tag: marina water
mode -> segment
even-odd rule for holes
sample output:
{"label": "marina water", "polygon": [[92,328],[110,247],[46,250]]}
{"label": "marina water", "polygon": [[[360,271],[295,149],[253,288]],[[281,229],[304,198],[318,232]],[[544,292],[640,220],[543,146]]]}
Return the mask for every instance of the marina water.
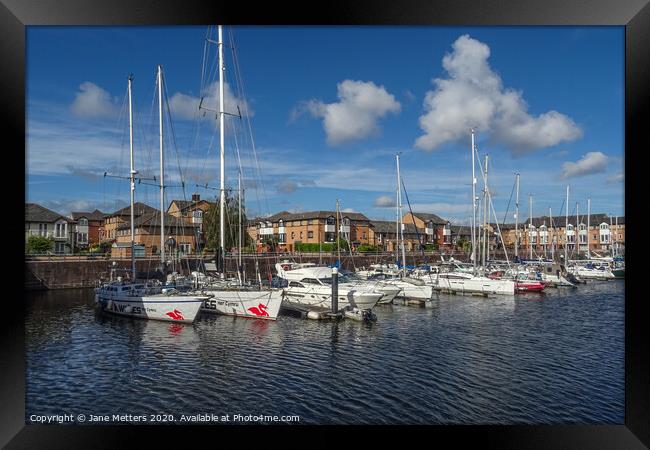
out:
{"label": "marina water", "polygon": [[[322,322],[281,315],[276,322],[220,316],[202,316],[191,326],[102,315],[93,309],[93,290],[60,290],[28,293],[26,312],[26,422],[32,414],[137,415],[168,415],[178,424],[182,415],[298,416],[300,424],[622,424],[624,420],[624,280],[590,283],[571,290],[547,289],[544,293],[488,298],[439,294],[427,308],[391,304],[375,308],[377,322]],[[261,423],[253,420],[232,423]]]}

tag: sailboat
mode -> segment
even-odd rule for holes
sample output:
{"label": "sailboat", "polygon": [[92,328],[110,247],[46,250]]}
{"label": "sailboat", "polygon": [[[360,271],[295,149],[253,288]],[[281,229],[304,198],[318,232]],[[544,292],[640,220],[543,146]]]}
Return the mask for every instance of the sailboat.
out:
{"label": "sailboat", "polygon": [[476,293],[486,295],[491,294],[514,295],[515,291],[515,281],[504,279],[493,279],[478,274],[477,263],[476,224],[476,191],[475,158],[476,149],[474,141],[474,131],[472,128],[471,133],[472,175],[472,207],[473,211],[471,239],[472,237],[472,248],[471,257],[473,269],[472,273],[454,272],[445,272],[437,271],[430,273],[428,283],[432,284],[436,290],[465,294],[474,294]]}
{"label": "sailboat", "polygon": [[[244,286],[242,278],[232,282],[226,281],[225,264],[221,264],[222,270],[219,280],[209,276],[203,277],[199,286],[199,291],[211,297],[204,302],[201,308],[204,312],[252,318],[276,320],[281,306],[283,295],[283,290],[274,288],[262,288],[261,283],[257,286]],[[219,87],[220,161],[220,198],[219,202],[220,210],[220,255],[225,255],[225,149],[224,142],[225,128],[224,91],[224,75],[222,26],[218,25]],[[241,244],[238,252],[241,254]],[[241,206],[241,196],[239,202]]]}
{"label": "sailboat", "polygon": [[[134,211],[135,177],[138,173],[134,168],[133,139],[132,86],[133,77],[129,75],[128,82],[129,116],[130,136],[130,202],[131,214],[130,221],[131,243],[131,281],[124,281],[121,276],[114,280],[111,271],[111,281],[95,289],[95,303],[101,311],[124,316],[184,323],[192,323],[195,319],[203,302],[209,297],[178,292],[174,289],[163,289],[163,286],[144,282],[139,282],[136,278],[134,243]],[[164,212],[161,206],[161,236],[164,234]],[[161,156],[162,154],[162,105],[160,110]],[[160,85],[162,76],[160,65],[158,71],[159,95],[161,95]],[[161,195],[163,191],[164,176],[161,172]],[[161,196],[161,204],[164,200]]]}

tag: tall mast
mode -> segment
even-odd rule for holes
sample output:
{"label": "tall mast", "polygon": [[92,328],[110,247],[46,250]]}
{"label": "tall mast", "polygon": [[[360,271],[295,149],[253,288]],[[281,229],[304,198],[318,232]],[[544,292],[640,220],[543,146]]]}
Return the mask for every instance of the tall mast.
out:
{"label": "tall mast", "polygon": [[240,284],[243,283],[243,273],[242,258],[241,254],[242,250],[242,206],[241,208],[242,200],[241,173],[241,170],[238,175],[238,273],[240,273]]}
{"label": "tall mast", "polygon": [[[566,196],[565,217],[565,230],[564,257],[565,255],[564,261],[566,265],[568,261],[568,215],[569,193],[569,187],[567,184],[566,192]],[[574,237],[576,233],[575,228],[574,227]]]}
{"label": "tall mast", "polygon": [[516,202],[515,225],[515,256],[518,257],[518,243],[519,239],[518,230],[519,208],[519,191],[520,175],[518,172],[516,175]]}
{"label": "tall mast", "polygon": [[489,246],[487,242],[488,236],[487,228],[488,216],[488,187],[487,183],[488,177],[488,155],[485,155],[484,182],[484,199],[483,222],[483,241],[482,264],[485,268],[487,253]]}
{"label": "tall mast", "polygon": [[531,229],[533,225],[532,208],[532,194],[529,194],[529,225],[529,259],[533,259],[532,238],[532,233]]}
{"label": "tall mast", "polygon": [[399,255],[400,249],[399,245],[400,239],[399,241],[400,229],[400,210],[399,206],[400,200],[399,172],[399,154],[396,154],[397,179],[396,200],[396,231],[395,250],[396,262],[399,262],[400,254]]}
{"label": "tall mast", "polygon": [[618,223],[618,214],[615,219],[615,223],[616,229],[614,237],[615,237],[615,256],[618,256],[618,232],[619,228]]}
{"label": "tall mast", "polygon": [[574,247],[575,250],[576,248],[579,252],[580,247],[579,238],[579,202],[576,202],[576,243]]}
{"label": "tall mast", "polygon": [[551,259],[554,259],[554,254],[553,235],[553,228],[552,211],[550,206],[549,208],[549,240],[551,252]]}
{"label": "tall mast", "polygon": [[164,162],[163,139],[163,127],[162,84],[162,66],[158,64],[158,85],[159,107],[159,136],[160,158],[160,224],[161,228],[160,239],[160,247],[161,261],[164,265],[165,259],[165,244],[164,203]]}
{"label": "tall mast", "polygon": [[[402,213],[401,194],[401,179],[400,175],[399,154],[396,155],[397,167],[397,190],[398,212],[398,231],[400,235],[401,248],[402,258],[402,265],[404,269],[406,265],[405,250],[403,232]],[[399,252],[399,246],[398,249]]]}
{"label": "tall mast", "polygon": [[476,274],[476,238],[475,234],[476,220],[476,188],[475,165],[475,150],[474,131],[475,130],[471,129],[471,148],[472,170],[472,210],[473,214],[472,219],[472,231],[471,235],[472,243],[472,249],[471,256],[473,263],[474,274]]}
{"label": "tall mast", "polygon": [[588,207],[587,227],[587,257],[590,258],[590,210],[591,200],[592,199],[588,198],[588,204],[587,209]]}
{"label": "tall mast", "polygon": [[133,139],[133,125],[132,102],[132,85],[133,75],[128,76],[128,89],[129,111],[129,133],[130,155],[130,222],[131,244],[131,258],[132,280],[135,281],[136,275],[134,248],[134,202],[135,184],[134,177],[137,172],[134,168]]}
{"label": "tall mast", "polygon": [[341,224],[339,218],[339,199],[337,199],[336,202],[336,236],[337,258],[338,258],[337,262],[337,266],[341,266],[340,247],[340,242]]}
{"label": "tall mast", "polygon": [[218,25],[218,45],[219,67],[219,109],[220,131],[220,253],[222,261],[222,267],[221,278],[225,280],[225,157],[224,134],[224,72],[225,68],[223,62],[222,26]]}
{"label": "tall mast", "polygon": [[609,216],[610,222],[610,238],[608,243],[610,246],[610,247],[612,250],[610,253],[614,256],[613,253],[613,248],[614,248],[612,236],[614,230],[612,224],[613,226],[612,220],[613,220],[611,215]]}

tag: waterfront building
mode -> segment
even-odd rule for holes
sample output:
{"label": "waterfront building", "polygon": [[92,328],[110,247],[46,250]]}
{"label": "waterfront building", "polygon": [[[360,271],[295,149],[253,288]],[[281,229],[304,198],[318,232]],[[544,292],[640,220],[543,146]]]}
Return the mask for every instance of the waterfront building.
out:
{"label": "waterfront building", "polygon": [[74,224],[73,220],[35,203],[25,203],[25,242],[31,236],[39,236],[53,239],[53,247],[52,251],[57,254],[68,254],[72,252],[73,248],[73,228]]}
{"label": "waterfront building", "polygon": [[199,194],[194,193],[191,200],[172,200],[167,210],[167,214],[180,219],[189,224],[197,225],[199,235],[198,242],[201,246],[205,246],[205,232],[203,224],[205,215],[211,207],[216,207],[218,206],[216,202],[209,202],[206,200],[201,200]]}
{"label": "waterfront building", "polygon": [[[396,250],[397,239],[396,238],[397,228],[396,221],[390,221],[372,220],[370,223],[370,245],[377,247],[380,251],[393,252]],[[420,242],[424,242],[424,230],[418,230],[413,223],[402,223],[402,232],[400,238],[404,240],[405,250],[409,251],[419,250]]]}
{"label": "waterfront building", "polygon": [[109,215],[96,209],[92,212],[71,212],[70,217],[74,223],[74,239],[76,248],[87,248],[97,244],[100,242],[100,228],[101,230],[105,217]]}
{"label": "waterfront building", "polygon": [[430,244],[445,245],[445,226],[450,223],[446,220],[441,218],[435,214],[414,212],[407,212],[402,219],[402,223],[407,224],[413,224],[422,235],[424,244]]}
{"label": "waterfront building", "polygon": [[[104,219],[103,225],[100,229],[100,241],[114,241],[117,236],[117,228],[122,225],[130,223],[130,206],[118,210],[111,214],[108,214]],[[142,215],[156,213],[158,210],[147,205],[141,202],[136,202],[134,205],[134,216],[136,219]]]}
{"label": "waterfront building", "polygon": [[[284,211],[265,218],[257,218],[249,222],[247,231],[255,243],[258,252],[292,252],[302,244],[335,243],[337,234],[336,229],[336,211],[314,211],[298,213],[291,213]],[[354,249],[360,245],[370,243],[370,221],[364,214],[348,212],[340,212],[338,236],[348,242]]]}

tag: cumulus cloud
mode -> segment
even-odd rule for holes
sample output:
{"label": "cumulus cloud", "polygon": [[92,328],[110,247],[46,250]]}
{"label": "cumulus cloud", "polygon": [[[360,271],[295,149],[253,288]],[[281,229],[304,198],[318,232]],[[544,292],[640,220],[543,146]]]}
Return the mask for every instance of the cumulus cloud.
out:
{"label": "cumulus cloud", "polygon": [[[193,120],[197,117],[215,120],[219,106],[219,82],[213,82],[200,94],[203,99],[202,103],[200,98],[178,92],[172,95],[169,100],[169,104],[174,118]],[[224,82],[224,111],[231,114],[238,114],[238,105],[242,116],[247,114],[252,117],[254,113],[246,102],[236,96],[227,82]],[[200,103],[203,108],[208,108],[209,110],[199,109]]]}
{"label": "cumulus cloud", "polygon": [[383,86],[378,86],[371,81],[366,82],[350,80],[345,80],[337,85],[338,102],[328,104],[315,100],[311,100],[300,105],[292,114],[292,120],[302,113],[308,112],[314,117],[323,118],[323,126],[327,136],[327,143],[331,145],[337,145],[347,142],[361,139],[379,134],[378,120],[390,113],[398,113],[401,109],[401,105],[392,94],[388,93]]}
{"label": "cumulus cloud", "polygon": [[603,152],[589,152],[576,162],[565,162],[562,166],[563,171],[561,177],[564,179],[574,177],[578,177],[605,172],[609,161],[609,159]]}
{"label": "cumulus cloud", "polygon": [[93,83],[88,81],[81,84],[73,102],[71,105],[71,110],[76,116],[88,118],[111,117],[115,116],[118,112],[118,107],[107,91]]}
{"label": "cumulus cloud", "polygon": [[373,206],[378,207],[395,207],[396,205],[396,199],[392,197],[388,196],[380,196],[375,199]]}
{"label": "cumulus cloud", "polygon": [[522,92],[503,87],[502,79],[489,65],[490,48],[485,44],[466,35],[462,35],[454,42],[452,52],[445,55],[442,64],[449,77],[431,80],[436,87],[435,91],[427,92],[423,104],[425,112],[418,120],[424,134],[416,139],[415,146],[430,152],[445,143],[467,138],[470,128],[489,133],[493,140],[504,145],[515,155],[521,155],[541,148],[553,146],[565,141],[575,140],[582,135],[582,131],[571,118],[556,111],[549,111],[534,117],[527,112],[528,106],[522,96]]}

